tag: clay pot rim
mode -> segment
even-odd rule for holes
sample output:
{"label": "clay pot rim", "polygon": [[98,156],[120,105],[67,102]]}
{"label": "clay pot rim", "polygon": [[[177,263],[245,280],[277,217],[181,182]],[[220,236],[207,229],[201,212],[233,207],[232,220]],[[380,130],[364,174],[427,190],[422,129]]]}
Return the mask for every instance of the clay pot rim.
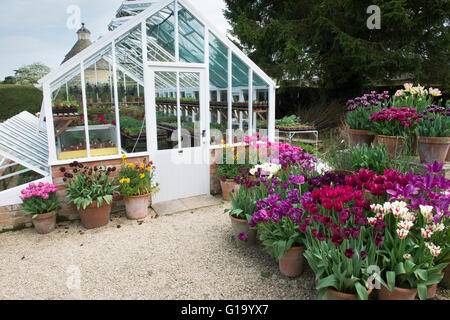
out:
{"label": "clay pot rim", "polygon": [[393,293],[394,291],[403,292],[401,293],[406,293],[410,292],[412,293],[413,291],[417,292],[417,288],[414,288],[408,289],[395,286],[394,289],[395,290],[391,292],[388,287],[382,286],[384,288],[390,292]]}
{"label": "clay pot rim", "polygon": [[406,139],[402,136],[391,136],[376,134],[376,136],[381,137],[385,138],[384,137],[391,139],[399,139],[403,140]]}
{"label": "clay pot rim", "polygon": [[56,215],[56,209],[52,211],[47,213],[41,214],[37,214],[37,215],[34,219],[32,216],[32,219],[39,220],[41,220],[49,218],[53,216],[54,215]]}
{"label": "clay pot rim", "polygon": [[245,219],[239,219],[232,216],[231,215],[230,213],[229,215],[230,219],[235,221],[237,222],[244,223],[248,224],[248,221]]}
{"label": "clay pot rim", "polygon": [[124,200],[135,199],[143,198],[146,197],[151,196],[151,193],[148,193],[148,194],[133,196],[123,196]]}
{"label": "clay pot rim", "polygon": [[417,136],[418,140],[418,142],[423,142],[431,144],[450,144],[450,137],[431,137],[421,136]]}
{"label": "clay pot rim", "polygon": [[[348,293],[340,292],[331,287],[327,287],[327,291],[331,292],[337,296],[344,297],[351,297],[349,296],[356,297],[359,301],[357,293]],[[372,293],[373,289],[371,288],[369,289],[367,289],[368,296],[369,295]]]}
{"label": "clay pot rim", "polygon": [[[357,297],[357,293],[355,293],[353,294],[340,292],[336,290],[331,287],[327,287],[327,291],[330,291],[341,294],[342,295],[352,296],[353,295]],[[367,289],[368,296],[369,295],[372,293],[373,289],[374,288],[371,288]],[[320,282],[320,278],[315,281],[316,285]]]}
{"label": "clay pot rim", "polygon": [[301,252],[306,250],[306,246],[302,245],[304,246],[296,246],[289,248],[288,252],[291,251]]}
{"label": "clay pot rim", "polygon": [[369,134],[370,130],[360,129],[354,129],[348,128],[348,132],[356,133],[360,133],[361,134],[374,136],[373,134]]}
{"label": "clay pot rim", "polygon": [[83,209],[81,208],[82,211],[87,209],[90,208],[94,208],[99,209],[106,206],[111,206],[112,204],[112,202],[108,204],[106,201],[103,201],[103,204],[99,207],[97,207],[97,201],[93,201],[91,204],[86,207],[86,209]]}

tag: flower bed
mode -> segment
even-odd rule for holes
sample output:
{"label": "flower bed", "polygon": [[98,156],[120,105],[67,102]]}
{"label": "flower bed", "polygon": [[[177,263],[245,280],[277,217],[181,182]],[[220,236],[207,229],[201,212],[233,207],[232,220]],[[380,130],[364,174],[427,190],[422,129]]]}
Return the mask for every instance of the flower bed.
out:
{"label": "flower bed", "polygon": [[[381,285],[380,298],[390,298],[398,292],[407,289],[411,297],[427,298],[427,289],[436,284],[444,277],[441,271],[447,264],[450,257],[449,230],[450,181],[441,174],[443,163],[426,164],[428,171],[425,175],[404,174],[390,168],[378,173],[363,168],[355,172],[326,172],[320,175],[315,171],[317,160],[301,150],[285,144],[267,144],[272,149],[266,164],[260,164],[251,169],[242,169],[234,179],[240,186],[239,191],[234,195],[229,212],[247,220],[249,229],[260,231],[263,248],[280,261],[280,272],[284,273],[281,267],[287,257],[293,254],[291,249],[305,247],[303,256],[315,274],[320,298],[332,295],[335,290],[350,299],[367,299],[372,290],[374,281]],[[281,169],[273,173],[265,169],[274,164],[280,165]],[[242,231],[237,238],[246,243],[249,237]]]}

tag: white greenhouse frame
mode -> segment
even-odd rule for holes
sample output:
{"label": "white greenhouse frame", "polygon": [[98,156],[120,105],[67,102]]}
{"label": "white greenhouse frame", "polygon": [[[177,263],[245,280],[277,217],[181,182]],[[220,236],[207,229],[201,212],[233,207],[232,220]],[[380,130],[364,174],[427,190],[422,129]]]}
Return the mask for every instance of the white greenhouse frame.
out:
{"label": "white greenhouse frame", "polygon": [[[160,95],[150,88],[156,84],[149,79],[151,67],[158,67],[199,70],[203,70],[205,77],[206,96],[203,100],[207,111],[206,120],[208,125],[204,126],[205,132],[203,144],[208,150],[221,147],[221,145],[210,145],[210,129],[209,122],[211,121],[210,92],[215,90],[220,95],[220,90],[227,91],[228,123],[227,141],[231,141],[231,132],[233,117],[233,97],[239,95],[239,101],[243,101],[245,87],[233,86],[233,69],[232,60],[236,57],[244,64],[248,71],[248,82],[246,88],[248,99],[248,132],[253,134],[255,130],[254,124],[256,116],[253,112],[253,102],[256,90],[261,88],[254,84],[254,74],[267,85],[263,86],[267,93],[267,133],[269,141],[275,141],[275,97],[276,83],[251,60],[186,0],[167,0],[158,2],[146,1],[141,1],[150,5],[147,9],[135,15],[124,17],[124,22],[115,24],[111,31],[84,50],[41,79],[36,86],[43,91],[43,111],[40,118],[46,117],[46,129],[48,145],[48,167],[64,165],[76,160],[80,162],[101,161],[119,159],[122,155],[120,132],[118,85],[118,71],[127,76],[144,88],[144,96],[147,142],[147,151],[128,154],[126,156],[148,156],[158,148],[152,144],[157,140],[152,129],[156,130],[149,115],[154,111],[155,97]],[[112,50],[112,59],[105,59],[108,63],[112,72],[111,90],[114,97],[113,105],[117,120],[116,127],[118,154],[93,157],[90,152],[89,143],[86,143],[87,157],[83,158],[66,160],[58,160],[55,142],[55,127],[52,106],[52,95],[56,82],[60,85],[66,83],[75,75],[81,75],[82,104],[85,115],[87,112],[85,68],[91,64],[94,57],[108,50]],[[174,14],[174,62],[157,62],[149,60],[147,45],[151,39],[147,34],[147,19],[158,14],[170,5],[174,5],[174,12],[178,13],[179,6],[183,7],[187,12],[203,26],[204,35],[198,35],[203,37],[203,50],[204,56],[203,63],[190,63],[181,61],[180,57],[179,32],[180,34],[178,14]],[[219,89],[210,85],[210,58],[209,54],[210,42],[210,33],[226,47],[228,59],[228,88]],[[140,28],[140,38],[133,33],[134,39],[126,44],[142,54],[142,63],[134,61],[134,68],[128,70],[119,65],[116,59],[116,44],[131,31]],[[158,53],[170,61],[170,53],[164,52],[163,47],[157,47]],[[85,141],[89,142],[89,126],[85,120]],[[170,79],[165,79],[165,86],[171,83]],[[217,120],[220,124],[220,116],[218,111]],[[188,44],[196,46],[193,42]],[[143,77],[143,82],[138,78]],[[97,73],[97,63],[95,69]],[[127,54],[125,59],[129,58]]]}

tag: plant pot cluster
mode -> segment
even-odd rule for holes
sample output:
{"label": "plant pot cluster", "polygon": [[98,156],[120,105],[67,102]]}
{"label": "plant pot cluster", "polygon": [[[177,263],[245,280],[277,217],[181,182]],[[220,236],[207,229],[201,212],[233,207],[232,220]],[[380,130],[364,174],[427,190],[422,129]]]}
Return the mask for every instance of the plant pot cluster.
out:
{"label": "plant pot cluster", "polygon": [[405,148],[407,139],[411,144],[409,150],[412,156],[418,152],[421,163],[429,163],[450,161],[449,151],[450,147],[450,123],[449,112],[446,107],[435,106],[434,98],[441,95],[440,90],[431,88],[427,90],[420,86],[415,87],[411,84],[405,84],[405,89],[397,91],[394,97],[390,98],[389,93],[385,92],[378,94],[374,92],[347,101],[347,114],[346,121],[349,127],[348,131],[349,143],[351,147],[375,144],[385,144],[391,158],[395,158],[401,155]]}
{"label": "plant pot cluster", "polygon": [[53,112],[54,115],[59,116],[66,114],[78,114],[78,110],[76,106],[74,105],[70,105],[72,106],[55,106],[52,108]]}

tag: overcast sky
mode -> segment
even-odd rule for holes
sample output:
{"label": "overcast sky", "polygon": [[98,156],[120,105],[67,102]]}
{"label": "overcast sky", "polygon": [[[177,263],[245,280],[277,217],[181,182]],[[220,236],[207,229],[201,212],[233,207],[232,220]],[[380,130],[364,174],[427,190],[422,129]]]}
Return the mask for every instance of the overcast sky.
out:
{"label": "overcast sky", "polygon": [[[92,33],[91,37],[93,41],[108,32],[107,26],[123,0],[0,0],[0,82],[7,76],[14,74],[14,70],[21,66],[37,62],[42,62],[53,69],[59,65],[77,40],[76,31],[68,28],[67,23],[71,15],[67,11],[71,5],[79,6],[81,13],[81,19]],[[225,34],[229,26],[223,16],[222,10],[226,7],[223,0],[188,0]]]}

